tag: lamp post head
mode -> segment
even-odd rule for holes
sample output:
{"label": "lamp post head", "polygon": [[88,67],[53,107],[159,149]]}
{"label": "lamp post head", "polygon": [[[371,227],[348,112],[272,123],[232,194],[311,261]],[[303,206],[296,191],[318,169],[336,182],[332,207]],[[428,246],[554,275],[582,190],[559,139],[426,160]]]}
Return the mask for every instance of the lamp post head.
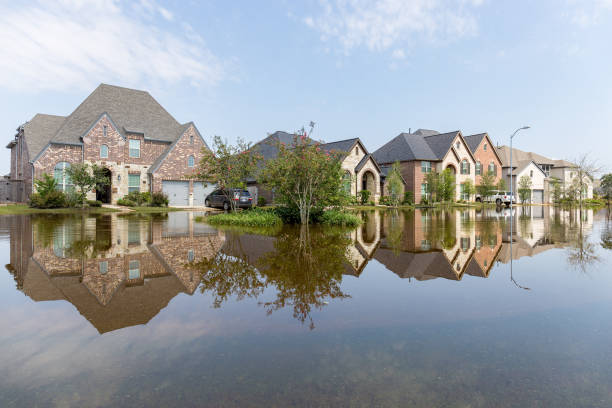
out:
{"label": "lamp post head", "polygon": [[521,127],[520,130],[523,130],[530,129],[530,126],[523,126],[525,127]]}

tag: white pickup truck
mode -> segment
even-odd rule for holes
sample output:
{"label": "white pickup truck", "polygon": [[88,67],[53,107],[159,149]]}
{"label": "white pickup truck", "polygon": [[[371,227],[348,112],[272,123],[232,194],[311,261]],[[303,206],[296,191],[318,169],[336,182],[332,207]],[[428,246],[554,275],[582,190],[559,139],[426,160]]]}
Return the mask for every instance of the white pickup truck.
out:
{"label": "white pickup truck", "polygon": [[494,190],[490,196],[485,198],[480,196],[481,195],[476,195],[476,202],[493,202],[500,206],[504,204],[509,207],[511,202],[514,204],[516,202],[514,196],[510,192]]}

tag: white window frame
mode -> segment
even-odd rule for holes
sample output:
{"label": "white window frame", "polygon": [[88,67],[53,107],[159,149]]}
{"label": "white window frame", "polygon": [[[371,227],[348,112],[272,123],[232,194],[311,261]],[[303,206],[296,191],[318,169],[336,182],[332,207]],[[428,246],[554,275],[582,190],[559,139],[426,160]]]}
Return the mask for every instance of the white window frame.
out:
{"label": "white window frame", "polygon": [[[134,158],[140,158],[141,145],[139,139],[129,139],[129,157]],[[133,152],[137,152],[137,155],[133,154]],[[137,145],[137,147],[132,147],[135,146]]]}
{"label": "white window frame", "polygon": [[189,168],[193,168],[195,165],[195,157],[192,155],[191,154],[188,158],[188,162],[187,165]]}
{"label": "white window frame", "polygon": [[478,161],[475,164],[475,175],[482,175],[482,163]]}
{"label": "white window frame", "polygon": [[[131,191],[136,191],[140,192],[140,181],[141,177],[140,173],[136,174],[128,174],[128,193],[133,192]],[[131,182],[131,181],[134,177],[138,177],[138,183],[137,185],[133,185]]]}
{"label": "white window frame", "polygon": [[431,173],[432,169],[431,162],[429,161],[421,161],[421,169],[422,173]]}
{"label": "white window frame", "polygon": [[[66,169],[70,167],[70,163],[63,161],[57,163],[54,168],[54,177],[58,184],[57,189],[64,192],[69,191],[74,187],[69,177],[66,173]],[[61,178],[58,178],[57,173],[59,169],[62,173]]]}
{"label": "white window frame", "polygon": [[[100,147],[100,158],[108,158],[109,154],[109,150],[108,145],[104,144],[103,143]],[[106,150],[106,154],[103,154],[103,149],[105,148]]]}

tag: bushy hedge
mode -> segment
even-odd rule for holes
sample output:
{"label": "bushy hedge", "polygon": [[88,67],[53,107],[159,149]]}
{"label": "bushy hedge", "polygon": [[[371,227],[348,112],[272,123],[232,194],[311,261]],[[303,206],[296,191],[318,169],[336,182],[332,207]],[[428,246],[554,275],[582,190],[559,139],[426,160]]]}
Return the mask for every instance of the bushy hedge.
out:
{"label": "bushy hedge", "polygon": [[30,196],[29,206],[35,208],[45,209],[54,208],[61,208],[66,207],[66,195],[61,191],[56,190],[52,190],[44,194],[38,193],[32,193]]}
{"label": "bushy hedge", "polygon": [[270,211],[256,209],[220,214],[209,216],[205,221],[212,225],[227,225],[253,227],[274,227],[282,224],[282,220],[274,211]]}
{"label": "bushy hedge", "polygon": [[324,225],[336,226],[351,227],[355,227],[359,226],[362,222],[360,218],[356,215],[345,211],[335,210],[327,210],[322,214],[320,222]]}
{"label": "bushy hedge", "polygon": [[147,192],[131,192],[124,197],[117,200],[118,205],[134,207],[139,206],[164,207],[168,206],[169,201],[167,196],[165,194],[158,192],[153,193]]}

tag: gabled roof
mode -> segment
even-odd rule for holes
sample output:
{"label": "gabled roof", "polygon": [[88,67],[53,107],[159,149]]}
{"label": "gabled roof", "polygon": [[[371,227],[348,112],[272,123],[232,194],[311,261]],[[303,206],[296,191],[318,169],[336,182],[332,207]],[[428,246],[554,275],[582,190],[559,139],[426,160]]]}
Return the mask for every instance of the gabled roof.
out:
{"label": "gabled roof", "polygon": [[298,135],[282,131],[277,131],[267,136],[267,137],[262,140],[258,142],[251,147],[251,151],[259,153],[264,161],[277,158],[278,153],[278,149],[277,144],[280,143],[287,145],[291,145],[296,137]]}
{"label": "gabled roof", "polygon": [[355,172],[357,173],[364,167],[367,162],[371,159],[373,163],[377,169],[380,174],[381,170],[381,169],[377,162],[374,159],[371,154],[367,153],[357,165],[355,168]]}
{"label": "gabled roof", "polygon": [[158,169],[161,164],[173,149],[180,139],[180,137],[186,132],[190,125],[194,125],[194,130],[195,128],[197,134],[201,137],[203,141],[205,146],[208,147],[208,146],[193,123],[194,122],[189,122],[182,125],[181,124],[182,130],[179,136],[162,154],[157,157],[157,158],[149,168],[147,173],[152,174]]}
{"label": "gabled roof", "polygon": [[103,112],[108,113],[117,125],[119,133],[134,132],[143,134],[146,139],[168,142],[173,142],[182,134],[183,128],[148,92],[104,84],[101,84],[68,116],[62,125],[52,138],[50,142],[74,144],[81,143],[81,138]]}
{"label": "gabled roof", "polygon": [[535,161],[529,159],[527,160],[522,160],[516,163],[516,165],[514,166],[512,174],[515,176],[519,174],[524,170],[531,164],[532,164],[536,167],[538,171],[545,175],[545,173]]}
{"label": "gabled roof", "polygon": [[[512,150],[512,156],[513,163],[526,160],[533,160],[537,165],[546,164],[556,167],[575,167],[574,164],[564,160],[557,160],[551,159],[533,152],[527,152],[514,148]],[[496,151],[504,167],[509,167],[510,159],[510,150],[509,146],[504,145],[496,147]]]}
{"label": "gabled roof", "polygon": [[452,142],[457,135],[461,135],[459,131],[448,132],[442,134],[429,130],[420,129],[413,133],[402,133],[383,146],[373,153],[375,160],[379,163],[389,163],[397,161],[425,160],[432,161],[442,161],[451,147]]}
{"label": "gabled roof", "polygon": [[41,114],[40,113],[35,115],[32,119],[23,125],[24,138],[28,151],[30,160],[33,160],[43,149],[48,143],[52,135],[55,134],[65,121],[66,117],[60,116]]}
{"label": "gabled roof", "polygon": [[476,150],[480,144],[487,134],[485,133],[479,133],[481,134],[476,134],[472,135],[464,136],[464,138],[469,147],[473,154]]}
{"label": "gabled roof", "polygon": [[366,153],[368,152],[358,138],[353,138],[344,140],[327,143],[321,145],[321,148],[327,151],[335,151],[345,153],[345,155],[351,152],[355,144],[359,143]]}

